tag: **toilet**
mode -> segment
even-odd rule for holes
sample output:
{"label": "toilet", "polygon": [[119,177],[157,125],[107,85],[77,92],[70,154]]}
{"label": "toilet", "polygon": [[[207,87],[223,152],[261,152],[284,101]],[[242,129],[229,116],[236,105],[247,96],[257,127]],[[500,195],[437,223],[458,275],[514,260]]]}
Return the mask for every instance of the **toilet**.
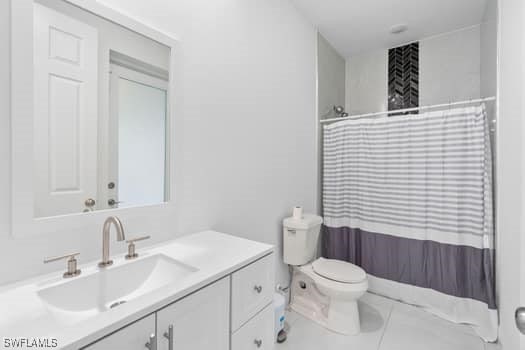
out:
{"label": "toilet", "polygon": [[290,306],[292,310],[318,323],[329,330],[346,335],[356,335],[360,333],[360,321],[357,301],[368,289],[367,275],[363,269],[353,264],[344,261],[321,258],[316,258],[319,244],[320,230],[323,221],[320,216],[305,214],[299,219],[292,217],[283,220],[283,256],[284,262],[292,267],[291,298]]}

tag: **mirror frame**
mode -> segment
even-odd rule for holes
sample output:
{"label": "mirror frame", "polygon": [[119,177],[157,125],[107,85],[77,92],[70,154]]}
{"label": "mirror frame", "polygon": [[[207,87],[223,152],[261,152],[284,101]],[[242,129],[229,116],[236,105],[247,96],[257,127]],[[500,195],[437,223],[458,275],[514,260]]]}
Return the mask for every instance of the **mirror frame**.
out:
{"label": "mirror frame", "polygon": [[170,177],[167,182],[169,198],[166,202],[152,205],[123,208],[104,209],[86,213],[75,213],[51,217],[35,218],[34,210],[33,172],[34,168],[33,131],[33,87],[34,83],[33,60],[33,0],[11,0],[11,146],[11,233],[14,238],[24,238],[61,231],[75,230],[100,224],[108,215],[117,215],[124,221],[128,218],[139,216],[151,220],[169,215],[173,216],[175,192],[173,184],[174,174],[174,153],[173,146],[175,105],[173,97],[175,84],[173,79],[176,56],[177,39],[104,5],[92,0],[62,0],[169,47],[170,51],[169,96],[167,127],[169,138],[165,141],[169,156],[167,160]]}

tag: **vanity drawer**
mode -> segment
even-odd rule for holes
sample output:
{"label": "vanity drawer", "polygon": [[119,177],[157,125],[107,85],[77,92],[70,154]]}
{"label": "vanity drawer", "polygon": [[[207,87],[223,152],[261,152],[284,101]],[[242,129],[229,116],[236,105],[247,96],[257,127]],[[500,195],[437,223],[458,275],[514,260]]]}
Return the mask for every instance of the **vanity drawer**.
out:
{"label": "vanity drawer", "polygon": [[232,333],[238,329],[251,318],[272,302],[273,298],[274,272],[274,255],[271,254],[236,272],[232,276]]}
{"label": "vanity drawer", "polygon": [[274,332],[274,315],[272,305],[268,305],[267,307],[244,325],[232,335],[232,350],[273,350],[275,345]]}

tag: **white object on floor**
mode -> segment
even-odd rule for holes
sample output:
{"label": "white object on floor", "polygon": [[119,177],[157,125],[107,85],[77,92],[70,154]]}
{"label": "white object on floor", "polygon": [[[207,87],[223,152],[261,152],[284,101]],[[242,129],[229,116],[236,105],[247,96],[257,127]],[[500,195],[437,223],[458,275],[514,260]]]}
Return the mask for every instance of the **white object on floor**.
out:
{"label": "white object on floor", "polygon": [[485,343],[469,326],[456,324],[437,317],[417,307],[405,304],[372,294],[367,293],[358,301],[361,319],[361,333],[356,336],[346,336],[332,332],[293,311],[286,313],[287,322],[290,326],[287,341],[281,344],[277,344],[275,350],[317,350],[321,349],[340,350],[356,349],[363,350],[443,350],[500,350],[499,344]]}
{"label": "white object on floor", "polygon": [[336,260],[320,258],[314,261],[318,244],[322,218],[314,215],[305,214],[300,221],[292,217],[283,220],[283,258],[285,263],[293,266],[291,297],[291,308],[304,316],[309,318],[335,332],[348,335],[359,335],[360,329],[359,310],[357,304],[358,299],[368,290],[367,276],[364,270],[357,266],[347,262]]}
{"label": "white object on floor", "polygon": [[285,297],[281,294],[279,293],[275,293],[274,296],[273,300],[275,329],[275,339],[277,339],[279,332],[284,329],[285,317],[285,313],[286,301]]}

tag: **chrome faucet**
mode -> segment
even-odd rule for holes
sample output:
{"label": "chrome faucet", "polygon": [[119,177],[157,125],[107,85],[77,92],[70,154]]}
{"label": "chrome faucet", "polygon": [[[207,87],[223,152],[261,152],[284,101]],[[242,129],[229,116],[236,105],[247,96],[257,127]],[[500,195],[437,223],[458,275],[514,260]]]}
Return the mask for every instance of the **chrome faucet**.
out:
{"label": "chrome faucet", "polygon": [[110,216],[105,220],[103,227],[103,236],[102,257],[102,261],[97,265],[100,267],[106,267],[112,265],[113,261],[109,257],[109,241],[110,229],[112,224],[114,225],[117,233],[117,241],[121,241],[125,240],[125,235],[123,226],[121,222],[118,218],[114,216]]}

